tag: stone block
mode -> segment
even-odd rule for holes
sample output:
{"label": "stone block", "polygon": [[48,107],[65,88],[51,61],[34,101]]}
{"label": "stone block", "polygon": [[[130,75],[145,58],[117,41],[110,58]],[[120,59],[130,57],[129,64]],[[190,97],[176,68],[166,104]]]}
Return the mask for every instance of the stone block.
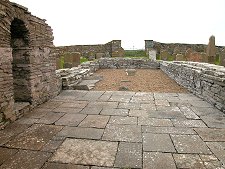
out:
{"label": "stone block", "polygon": [[179,54],[177,54],[176,57],[176,61],[185,61],[186,60],[184,56],[185,55]]}

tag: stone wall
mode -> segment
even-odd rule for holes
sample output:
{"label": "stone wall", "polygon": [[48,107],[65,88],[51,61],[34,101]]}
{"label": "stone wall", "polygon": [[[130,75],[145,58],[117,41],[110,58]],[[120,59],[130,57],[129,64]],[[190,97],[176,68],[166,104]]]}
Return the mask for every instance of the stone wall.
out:
{"label": "stone wall", "polygon": [[99,56],[106,57],[123,57],[124,55],[124,50],[121,46],[121,40],[114,40],[105,44],[91,45],[78,45],[66,46],[62,46],[56,47],[54,52],[56,53],[58,59],[61,55],[62,56],[67,53],[71,53],[78,52],[82,55],[81,56],[86,58],[90,60],[92,60]]}
{"label": "stone wall", "polygon": [[44,20],[34,16],[24,7],[6,0],[1,0],[0,3],[0,125],[8,120],[15,120],[17,117],[13,108],[15,102],[29,102],[32,108],[33,107],[46,101],[59,93],[57,84],[59,84],[55,71],[56,64],[55,57],[52,53],[53,43],[53,36],[52,29],[46,24]]}
{"label": "stone wall", "polygon": [[206,63],[186,62],[168,62],[162,61],[160,65],[160,68],[173,79],[179,84],[185,87],[196,95],[202,98],[212,104],[219,109],[224,112],[225,112],[225,69],[224,67]]}

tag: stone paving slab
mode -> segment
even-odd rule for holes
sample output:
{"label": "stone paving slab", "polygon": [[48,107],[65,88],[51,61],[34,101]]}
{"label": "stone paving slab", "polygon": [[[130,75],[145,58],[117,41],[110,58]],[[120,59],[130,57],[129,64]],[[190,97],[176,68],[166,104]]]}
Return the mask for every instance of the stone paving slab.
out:
{"label": "stone paving slab", "polygon": [[215,128],[224,128],[225,130],[225,117],[215,116],[202,116],[201,119],[206,123],[208,127]]}
{"label": "stone paving slab", "polygon": [[69,164],[55,163],[47,162],[43,167],[42,169],[89,169],[89,166],[85,166],[79,165]]}
{"label": "stone paving slab", "polygon": [[57,136],[64,137],[83,138],[88,139],[101,139],[102,136],[104,131],[103,129],[91,128],[75,127],[64,127],[66,128],[62,128],[64,129],[58,133]]}
{"label": "stone paving slab", "polygon": [[143,169],[176,169],[176,166],[173,159],[172,154],[168,153],[154,152],[144,152],[143,155]]}
{"label": "stone paving slab", "polygon": [[142,126],[142,132],[150,133],[167,134],[178,134],[185,135],[185,134],[187,135],[196,134],[196,133],[193,129],[189,128],[172,127],[160,127],[146,126]]}
{"label": "stone paving slab", "polygon": [[129,110],[127,109],[109,109],[111,108],[107,109],[108,108],[104,109],[103,109],[100,114],[103,115],[119,116],[128,116],[128,114]]}
{"label": "stone paving slab", "polygon": [[77,164],[90,165],[103,166],[107,166],[112,167],[115,160],[115,158],[118,146],[118,143],[116,142],[96,141],[92,140],[72,139],[66,139],[50,160],[50,161],[55,162],[68,163]]}
{"label": "stone paving slab", "polygon": [[170,119],[163,119],[153,118],[139,117],[138,120],[138,125],[142,125],[153,126],[166,126],[168,127],[173,126],[173,125]]}
{"label": "stone paving slab", "polygon": [[133,142],[142,142],[141,130],[141,126],[133,125],[118,125],[108,124],[106,127],[102,140],[116,141]]}
{"label": "stone paving slab", "polygon": [[126,117],[114,116],[112,116],[109,121],[109,124],[124,124],[137,125],[137,117],[128,117],[130,116]]}
{"label": "stone paving slab", "polygon": [[60,126],[48,125],[38,124],[34,124],[33,126],[29,128],[24,132],[18,135],[13,139],[6,144],[7,147],[14,148],[26,149],[33,150],[39,150],[55,135],[63,128]]}
{"label": "stone paving slab", "polygon": [[118,151],[116,157],[115,163],[114,165],[115,167],[124,168],[142,168],[142,144],[140,143],[127,143],[121,142],[119,145]]}
{"label": "stone paving slab", "polygon": [[180,153],[189,153],[206,154],[211,154],[211,152],[206,145],[198,135],[175,135],[171,134],[171,137],[175,147],[179,154]]}
{"label": "stone paving slab", "polygon": [[110,116],[94,115],[88,115],[79,125],[79,127],[86,127],[101,128],[105,128],[105,127],[109,120]]}
{"label": "stone paving slab", "polygon": [[210,149],[215,155],[223,164],[224,167],[225,165],[225,142],[208,142],[206,143],[207,145]]}
{"label": "stone paving slab", "polygon": [[147,111],[148,110],[130,110],[129,112],[129,116],[140,117],[149,117],[149,115]]}
{"label": "stone paving slab", "polygon": [[21,150],[13,156],[4,163],[0,168],[3,169],[28,169],[41,168],[48,159],[50,158],[51,154],[52,153],[36,151],[25,150]]}
{"label": "stone paving slab", "polygon": [[176,152],[176,151],[174,147],[171,139],[169,135],[170,134],[159,134],[147,133],[143,133],[143,151],[149,151],[166,152]]}
{"label": "stone paving slab", "polygon": [[180,119],[172,119],[172,121],[175,127],[185,127],[196,128],[203,127],[207,127],[202,120],[194,120]]}
{"label": "stone paving slab", "polygon": [[64,114],[65,113],[58,113],[50,112],[48,113],[44,116],[38,120],[37,119],[36,123],[47,124],[53,124],[54,123],[61,118]]}
{"label": "stone paving slab", "polygon": [[196,128],[195,130],[201,138],[205,141],[212,141],[225,142],[225,129],[219,129],[203,128]]}
{"label": "stone paving slab", "polygon": [[158,118],[169,119],[184,118],[185,118],[185,115],[182,113],[178,111],[148,111],[149,117],[154,118]]}
{"label": "stone paving slab", "polygon": [[15,149],[11,149],[5,148],[0,147],[0,165],[4,163],[4,162],[10,158],[19,151]]}
{"label": "stone paving slab", "polygon": [[103,110],[102,109],[101,107],[86,107],[81,111],[78,113],[89,115],[93,115],[91,114],[95,115],[94,114],[96,115],[101,114],[99,113]]}
{"label": "stone paving slab", "polygon": [[81,122],[82,121],[84,120],[87,115],[79,114],[73,114],[67,113],[69,114],[66,114],[57,121],[56,120],[55,125],[71,126],[78,126]]}

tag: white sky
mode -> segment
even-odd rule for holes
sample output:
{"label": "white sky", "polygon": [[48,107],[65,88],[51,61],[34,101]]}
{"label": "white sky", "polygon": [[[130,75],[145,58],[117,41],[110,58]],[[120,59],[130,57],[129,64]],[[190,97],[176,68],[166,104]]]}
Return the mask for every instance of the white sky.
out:
{"label": "white sky", "polygon": [[56,46],[86,44],[103,44],[112,40],[122,40],[122,45],[125,49],[132,48],[144,48],[144,40],[152,40],[167,43],[196,43],[207,44],[210,36],[213,35],[216,37],[216,45],[225,46],[225,0],[66,0],[62,1],[58,0],[9,0],[27,7],[32,14],[44,19],[47,19],[47,23],[53,28],[54,37],[55,37],[54,43]]}

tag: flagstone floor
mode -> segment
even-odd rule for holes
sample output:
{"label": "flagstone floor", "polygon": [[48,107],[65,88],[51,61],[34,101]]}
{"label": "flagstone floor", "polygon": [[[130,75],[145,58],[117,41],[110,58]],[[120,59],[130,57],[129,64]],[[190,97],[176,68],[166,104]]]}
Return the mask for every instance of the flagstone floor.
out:
{"label": "flagstone floor", "polygon": [[45,169],[103,169],[126,168],[163,169],[188,168],[201,169],[205,168],[210,169],[221,169],[225,167],[225,114],[216,109],[206,102],[189,93],[152,93],[109,91],[68,91],[63,92],[55,98],[26,114],[20,119],[11,124],[5,129],[0,131],[0,168],[17,169],[23,168],[28,169],[40,168]]}

